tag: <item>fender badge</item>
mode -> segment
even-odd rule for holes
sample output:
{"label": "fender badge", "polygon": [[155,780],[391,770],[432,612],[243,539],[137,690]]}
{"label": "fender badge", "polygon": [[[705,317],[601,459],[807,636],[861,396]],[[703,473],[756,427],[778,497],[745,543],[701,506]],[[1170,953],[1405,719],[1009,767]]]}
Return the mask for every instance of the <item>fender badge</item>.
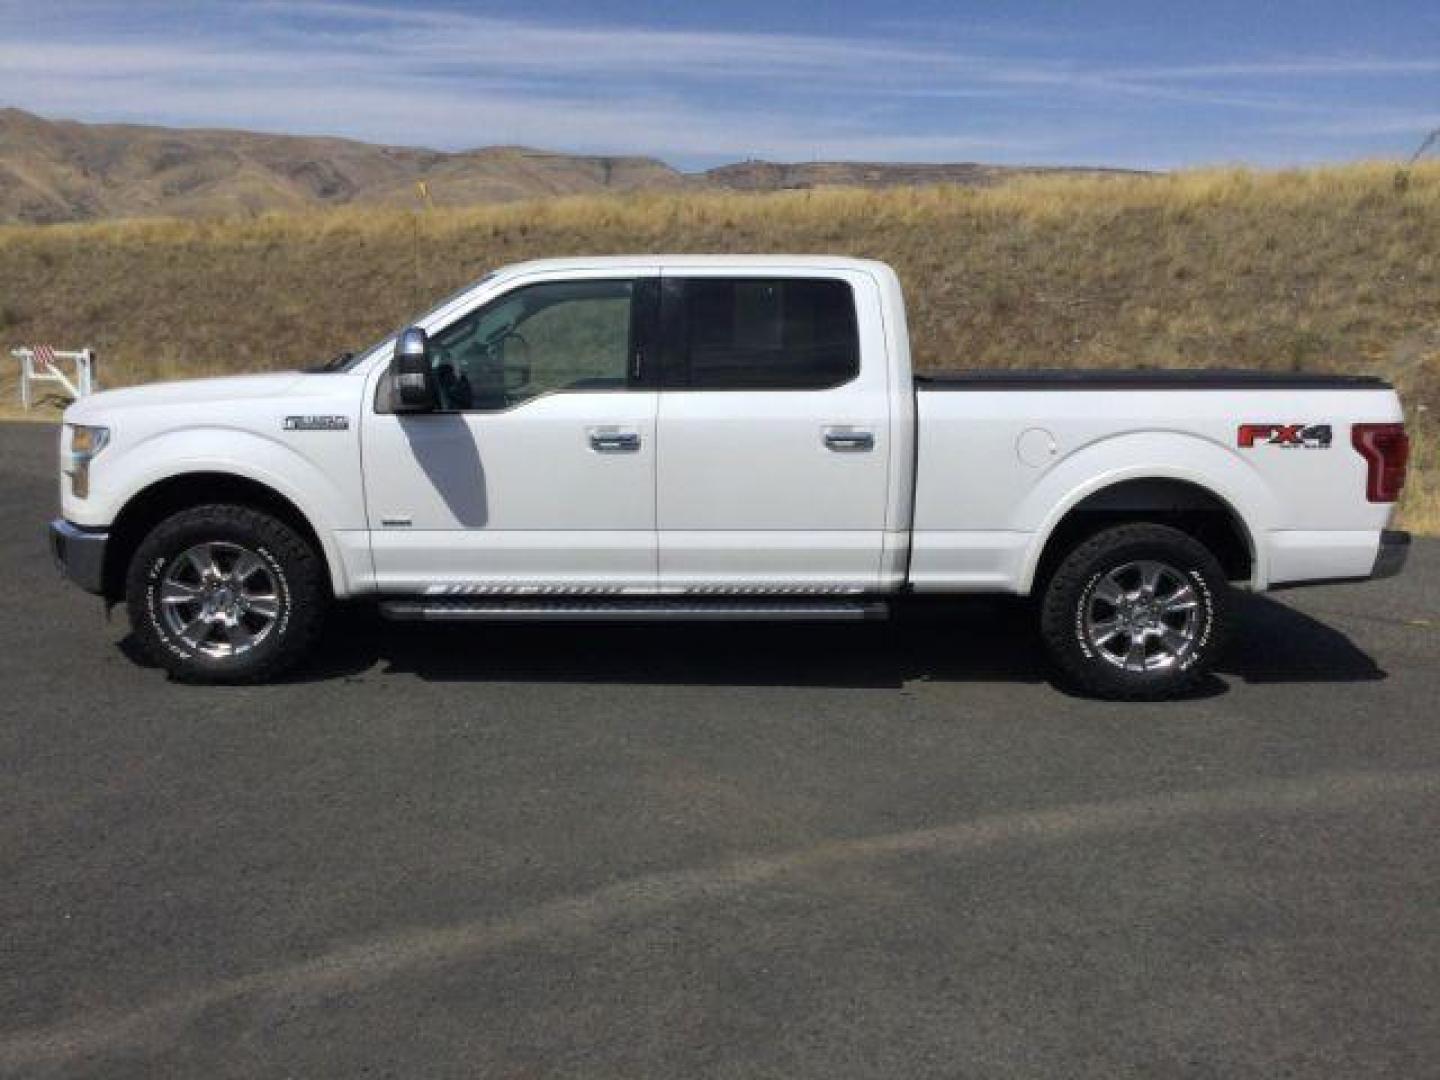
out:
{"label": "fender badge", "polygon": [[283,423],[284,430],[305,431],[338,431],[349,430],[349,418],[342,415],[302,415],[285,417]]}
{"label": "fender badge", "polygon": [[1332,442],[1332,427],[1327,424],[1307,425],[1303,423],[1264,423],[1260,424],[1241,424],[1238,430],[1238,445],[1243,448],[1252,448],[1258,445],[1268,445],[1284,447],[1321,449],[1330,447]]}

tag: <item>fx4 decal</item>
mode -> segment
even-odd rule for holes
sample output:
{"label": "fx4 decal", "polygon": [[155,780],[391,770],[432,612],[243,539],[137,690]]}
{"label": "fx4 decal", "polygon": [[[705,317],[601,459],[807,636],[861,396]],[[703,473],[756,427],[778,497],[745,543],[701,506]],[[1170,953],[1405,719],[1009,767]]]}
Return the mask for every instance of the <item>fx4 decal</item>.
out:
{"label": "fx4 decal", "polygon": [[1332,441],[1332,427],[1327,424],[1318,425],[1265,423],[1261,424],[1241,424],[1238,430],[1238,443],[1241,448],[1251,448],[1257,445],[1269,445],[1293,448],[1330,448]]}

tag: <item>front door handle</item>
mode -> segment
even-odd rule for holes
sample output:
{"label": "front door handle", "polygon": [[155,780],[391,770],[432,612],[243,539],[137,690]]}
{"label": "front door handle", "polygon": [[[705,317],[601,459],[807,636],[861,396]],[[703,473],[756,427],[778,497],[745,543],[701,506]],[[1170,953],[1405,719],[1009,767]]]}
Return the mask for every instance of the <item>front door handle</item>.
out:
{"label": "front door handle", "polygon": [[592,431],[589,435],[590,446],[598,453],[624,453],[639,451],[641,444],[641,438],[638,432],[628,431]]}
{"label": "front door handle", "polygon": [[835,452],[868,452],[874,449],[875,439],[873,432],[853,429],[831,429],[824,432],[824,442],[827,448]]}

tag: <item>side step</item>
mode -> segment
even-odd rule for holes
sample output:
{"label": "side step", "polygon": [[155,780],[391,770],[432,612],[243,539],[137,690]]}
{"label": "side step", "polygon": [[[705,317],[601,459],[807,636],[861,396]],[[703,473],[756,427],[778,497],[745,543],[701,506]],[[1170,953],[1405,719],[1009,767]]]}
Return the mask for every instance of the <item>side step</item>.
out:
{"label": "side step", "polygon": [[381,602],[381,616],[396,621],[585,621],[612,622],[689,621],[859,621],[888,619],[890,606],[882,600],[756,598],[712,600],[688,599],[635,599],[629,600],[416,598]]}

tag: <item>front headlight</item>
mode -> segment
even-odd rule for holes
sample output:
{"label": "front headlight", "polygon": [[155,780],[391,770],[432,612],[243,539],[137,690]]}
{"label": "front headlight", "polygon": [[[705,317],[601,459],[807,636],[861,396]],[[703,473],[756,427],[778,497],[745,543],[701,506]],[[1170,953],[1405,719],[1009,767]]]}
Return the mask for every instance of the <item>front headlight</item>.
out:
{"label": "front headlight", "polygon": [[73,497],[84,499],[89,495],[89,467],[91,462],[109,443],[110,433],[108,428],[83,425],[70,425],[70,442],[67,466],[64,471],[70,478]]}

